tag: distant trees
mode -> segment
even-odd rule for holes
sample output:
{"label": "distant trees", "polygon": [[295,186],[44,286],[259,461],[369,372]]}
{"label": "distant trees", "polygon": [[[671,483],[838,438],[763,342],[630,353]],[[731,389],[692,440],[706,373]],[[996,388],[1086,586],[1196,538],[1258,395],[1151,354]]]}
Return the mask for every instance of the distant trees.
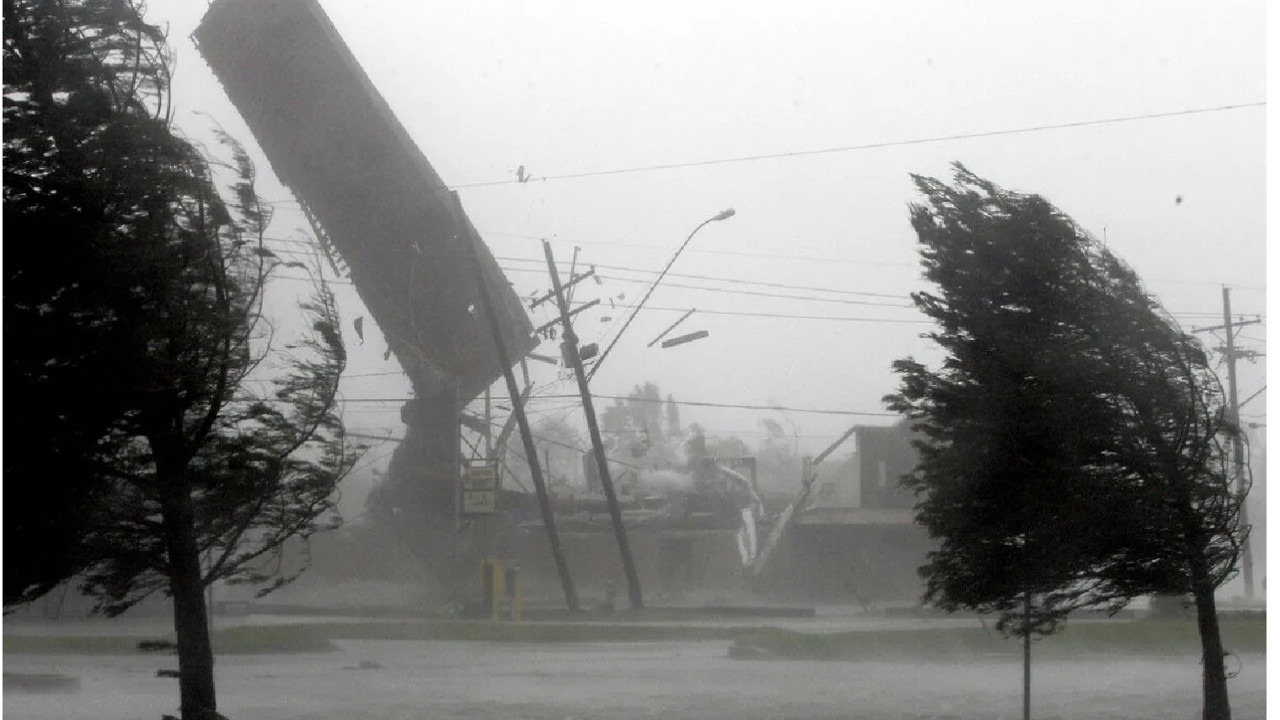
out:
{"label": "distant trees", "polygon": [[[5,480],[10,502],[6,520],[6,604],[34,599],[61,581],[76,578],[107,614],[119,613],[158,590],[173,597],[183,719],[217,718],[204,588],[213,581],[286,583],[275,570],[284,542],[339,523],[333,506],[335,485],[353,466],[358,450],[347,443],[337,407],[338,379],[346,363],[333,296],[319,280],[299,306],[305,329],[287,343],[263,313],[264,293],[275,270],[289,265],[307,273],[307,265],[279,260],[264,244],[270,213],[254,193],[252,165],[239,145],[221,136],[233,159],[229,165],[209,161],[193,143],[175,134],[168,122],[168,58],[163,33],[145,22],[134,0],[6,0],[4,29],[6,366],[10,396],[27,398],[31,421],[6,428]],[[45,567],[23,562],[11,573],[15,550],[53,561]],[[224,200],[217,171],[231,182]]]}
{"label": "distant trees", "polygon": [[[581,475],[582,458],[590,441],[584,441],[581,433],[560,416],[548,416],[537,420],[531,429],[538,452],[542,471],[548,485],[553,490],[568,483],[570,478]],[[516,437],[506,443],[503,461],[509,476],[517,478],[519,483],[529,492],[533,488],[528,460]],[[504,489],[514,489],[504,481]]]}
{"label": "distant trees", "polygon": [[761,480],[771,485],[771,489],[777,491],[785,490],[792,495],[800,488],[803,461],[799,453],[799,438],[794,435],[797,431],[793,429],[791,434],[776,420],[765,418],[758,423],[766,433],[764,438],[752,452],[756,458],[758,474]]}
{"label": "distant trees", "polygon": [[678,408],[670,397],[664,402],[659,387],[650,381],[636,387],[627,396],[601,411],[599,422],[607,453],[611,456],[649,465],[672,465],[682,460],[681,446],[683,432],[680,426]]}
{"label": "distant trees", "polygon": [[1220,720],[1230,715],[1213,591],[1233,574],[1246,528],[1238,526],[1240,501],[1222,440],[1238,430],[1227,422],[1221,388],[1198,341],[1180,330],[1130,269],[1043,198],[1003,190],[956,165],[954,185],[919,176],[913,178],[925,201],[910,208],[925,275],[939,290],[912,294],[916,305],[941,327],[930,336],[947,354],[938,370],[906,358],[893,364],[902,381],[898,393],[885,398],[891,408],[907,414],[922,435],[918,468],[904,481],[918,493],[917,517],[941,543],[922,568],[927,599],[948,610],[962,607],[1001,614],[1001,628],[1019,635],[1052,631],[1071,610],[1092,605],[1118,609],[1135,596],[1154,593],[1185,593],[1195,598],[1203,652],[1205,717]]}

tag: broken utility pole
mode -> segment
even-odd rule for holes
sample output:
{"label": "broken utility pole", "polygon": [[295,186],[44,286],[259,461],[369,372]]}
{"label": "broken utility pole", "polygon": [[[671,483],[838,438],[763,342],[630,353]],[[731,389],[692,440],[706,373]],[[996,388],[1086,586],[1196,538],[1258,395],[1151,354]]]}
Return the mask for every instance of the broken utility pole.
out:
{"label": "broken utility pole", "polygon": [[564,354],[573,369],[578,385],[599,474],[600,483],[604,491],[627,582],[631,608],[636,611],[643,607],[641,590],[611,477],[586,378],[578,351],[578,341],[572,326],[568,304],[563,291],[550,244],[544,240],[543,246],[563,327]]}
{"label": "broken utility pole", "polygon": [[475,252],[476,238],[468,232],[458,195],[454,191],[453,196],[460,237],[472,262],[478,293],[490,327],[499,365],[502,369],[514,413],[517,420],[543,520],[568,607],[573,612],[578,612],[580,608],[558,533],[548,491],[542,476],[537,451],[521,400],[522,395],[517,386],[514,374],[509,361],[496,312],[491,302],[486,280]]}

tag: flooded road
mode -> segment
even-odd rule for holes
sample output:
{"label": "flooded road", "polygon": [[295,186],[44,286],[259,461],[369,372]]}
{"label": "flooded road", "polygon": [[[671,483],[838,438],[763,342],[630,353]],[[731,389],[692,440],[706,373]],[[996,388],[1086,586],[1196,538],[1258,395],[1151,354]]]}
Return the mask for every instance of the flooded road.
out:
{"label": "flooded road", "polygon": [[[544,644],[426,641],[360,641],[338,641],[340,652],[292,655],[224,656],[216,660],[220,710],[230,718],[272,720],[409,720],[477,718],[556,720],[596,718],[706,718],[730,720],[834,718],[984,720],[1021,717],[1021,665],[1008,659],[959,663],[748,661],[727,658],[727,642]],[[1199,718],[1199,667],[1196,657],[1129,659],[1047,660],[1034,665],[1033,711],[1037,720],[1110,718],[1114,720]],[[177,667],[173,656],[17,656],[5,657],[5,673],[55,672],[80,677],[81,690],[71,695],[5,692],[4,715],[12,720],[94,719],[129,720],[177,712],[177,680],[155,677],[158,667]],[[1230,687],[1236,719],[1246,720],[1265,716],[1265,654],[1243,656],[1241,671]]]}

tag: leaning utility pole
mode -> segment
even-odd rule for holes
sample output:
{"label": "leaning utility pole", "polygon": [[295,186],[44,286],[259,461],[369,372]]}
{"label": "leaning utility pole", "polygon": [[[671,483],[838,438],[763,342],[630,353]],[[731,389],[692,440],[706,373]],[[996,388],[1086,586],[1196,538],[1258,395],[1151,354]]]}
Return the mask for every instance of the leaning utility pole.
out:
{"label": "leaning utility pole", "polygon": [[636,611],[643,607],[641,590],[611,477],[586,378],[578,351],[578,341],[572,325],[568,303],[565,297],[549,242],[543,240],[543,246],[563,327],[563,340],[566,360],[571,366],[577,380],[598,470],[600,482],[605,494],[627,581],[631,608]]}
{"label": "leaning utility pole", "polygon": [[[1236,364],[1237,356],[1234,343],[1234,326],[1231,319],[1230,302],[1230,289],[1223,286],[1223,314],[1226,337],[1225,350],[1228,372],[1228,389],[1231,418],[1235,426],[1232,438],[1234,462],[1237,480],[1237,491],[1240,503],[1239,516],[1239,523],[1243,528],[1248,526],[1247,504],[1245,482],[1243,440],[1242,435],[1244,428],[1240,417],[1237,391]],[[1247,598],[1254,597],[1254,584],[1251,547],[1251,542],[1246,535],[1242,548],[1242,574]]]}
{"label": "leaning utility pole", "polygon": [[473,267],[478,293],[489,324],[499,364],[502,369],[514,413],[517,420],[546,531],[569,610],[576,613],[580,608],[558,533],[548,491],[543,479],[538,459],[537,450],[524,410],[521,393],[518,388],[507,354],[496,312],[492,303],[484,274],[475,252],[475,245],[478,240],[468,232],[469,225],[462,220],[464,216],[457,192],[452,192],[458,223],[460,239],[465,246]]}

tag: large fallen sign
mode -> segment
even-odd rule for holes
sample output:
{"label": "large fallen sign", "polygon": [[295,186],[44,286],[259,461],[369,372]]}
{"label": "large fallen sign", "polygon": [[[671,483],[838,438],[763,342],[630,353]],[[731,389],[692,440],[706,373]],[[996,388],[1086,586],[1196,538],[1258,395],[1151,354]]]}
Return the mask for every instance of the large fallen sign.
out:
{"label": "large fallen sign", "polygon": [[[478,298],[466,245],[471,222],[456,209],[450,192],[387,105],[315,0],[214,0],[194,35],[199,49],[250,128],[279,179],[296,195],[322,243],[340,255],[356,288],[422,398],[446,388],[462,403],[474,397],[501,374]],[[532,328],[525,311],[486,247],[477,239],[476,250],[497,308],[501,330],[513,360],[533,349]]]}

